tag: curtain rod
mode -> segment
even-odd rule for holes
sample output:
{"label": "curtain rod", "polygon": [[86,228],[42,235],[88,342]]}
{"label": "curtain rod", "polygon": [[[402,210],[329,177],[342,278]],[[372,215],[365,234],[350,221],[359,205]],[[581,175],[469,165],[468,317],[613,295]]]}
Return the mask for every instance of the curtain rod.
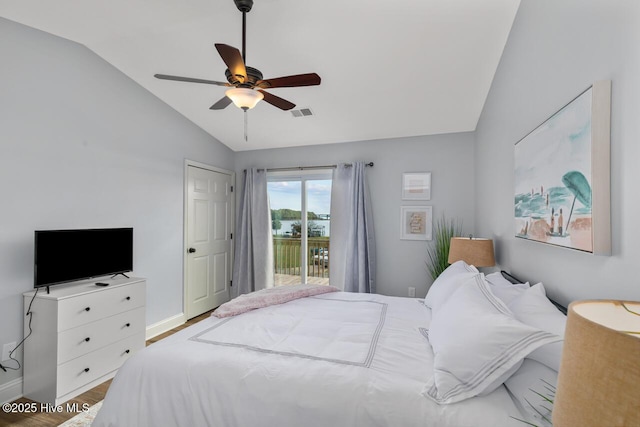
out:
{"label": "curtain rod", "polygon": [[[284,171],[298,171],[312,169],[334,169],[339,165],[332,165],[308,166],[289,167],[279,168],[267,168],[266,170],[267,172]],[[370,168],[374,166],[374,162],[369,162],[364,165]],[[350,166],[353,164],[348,163],[344,166]],[[259,171],[265,171],[265,169],[256,169]]]}

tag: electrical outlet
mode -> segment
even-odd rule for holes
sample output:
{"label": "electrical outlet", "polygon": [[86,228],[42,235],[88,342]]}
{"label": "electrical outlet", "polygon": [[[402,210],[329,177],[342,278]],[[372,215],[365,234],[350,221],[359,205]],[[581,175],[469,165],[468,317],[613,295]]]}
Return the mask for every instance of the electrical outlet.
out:
{"label": "electrical outlet", "polygon": [[12,342],[10,343],[4,344],[2,354],[2,358],[1,360],[2,362],[10,360],[9,354],[16,346],[16,342]]}
{"label": "electrical outlet", "polygon": [[415,287],[409,287],[408,290],[408,296],[411,297],[415,297]]}

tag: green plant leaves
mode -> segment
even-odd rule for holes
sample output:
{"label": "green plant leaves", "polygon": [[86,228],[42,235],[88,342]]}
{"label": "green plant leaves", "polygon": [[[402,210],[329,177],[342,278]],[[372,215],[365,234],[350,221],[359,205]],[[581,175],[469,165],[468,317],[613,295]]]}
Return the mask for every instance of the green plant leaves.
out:
{"label": "green plant leaves", "polygon": [[444,215],[433,223],[433,234],[434,238],[431,245],[427,247],[427,257],[428,255],[427,265],[429,272],[434,280],[449,266],[448,259],[451,237],[462,236],[462,222],[458,219],[447,219]]}

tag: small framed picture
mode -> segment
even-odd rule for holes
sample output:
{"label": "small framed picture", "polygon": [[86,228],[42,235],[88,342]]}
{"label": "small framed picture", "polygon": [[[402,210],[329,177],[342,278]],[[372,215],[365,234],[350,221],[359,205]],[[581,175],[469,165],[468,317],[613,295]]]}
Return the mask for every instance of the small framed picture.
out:
{"label": "small framed picture", "polygon": [[402,182],[402,200],[430,200],[431,196],[431,172],[422,172],[420,173],[403,173]]}
{"label": "small framed picture", "polygon": [[401,206],[401,225],[400,236],[401,240],[432,240],[432,206]]}

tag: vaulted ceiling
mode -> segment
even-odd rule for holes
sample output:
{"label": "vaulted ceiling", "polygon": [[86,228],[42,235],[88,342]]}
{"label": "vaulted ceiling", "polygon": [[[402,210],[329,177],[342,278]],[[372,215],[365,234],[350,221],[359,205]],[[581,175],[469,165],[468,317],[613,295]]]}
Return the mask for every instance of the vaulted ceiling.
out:
{"label": "vaulted ceiling", "polygon": [[253,9],[247,15],[247,64],[258,69],[268,78],[311,72],[317,72],[323,80],[320,86],[271,89],[271,93],[312,111],[313,115],[294,118],[291,111],[282,111],[263,101],[248,113],[248,142],[244,138],[244,112],[232,105],[217,112],[208,108],[224,95],[225,87],[161,80],[152,77],[157,73],[223,81],[226,67],[214,47],[214,43],[224,43],[242,49],[242,15],[231,0],[0,0],[0,16],[85,45],[187,118],[235,151],[470,131],[475,128],[520,2],[516,0],[254,0]]}

